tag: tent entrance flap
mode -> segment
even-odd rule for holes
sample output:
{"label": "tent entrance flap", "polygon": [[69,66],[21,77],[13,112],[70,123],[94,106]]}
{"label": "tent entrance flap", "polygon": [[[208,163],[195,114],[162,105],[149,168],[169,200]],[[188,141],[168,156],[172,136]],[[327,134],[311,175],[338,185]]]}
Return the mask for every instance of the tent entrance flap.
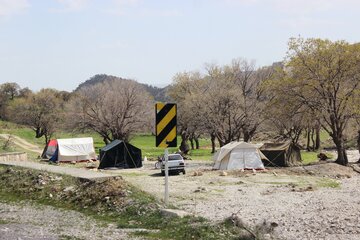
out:
{"label": "tent entrance flap", "polygon": [[290,142],[285,142],[283,143],[265,143],[261,148],[260,146],[260,151],[266,156],[268,160],[263,162],[268,166],[276,166],[274,167],[282,166],[280,167],[294,166],[298,165],[302,161],[299,147],[295,145]]}

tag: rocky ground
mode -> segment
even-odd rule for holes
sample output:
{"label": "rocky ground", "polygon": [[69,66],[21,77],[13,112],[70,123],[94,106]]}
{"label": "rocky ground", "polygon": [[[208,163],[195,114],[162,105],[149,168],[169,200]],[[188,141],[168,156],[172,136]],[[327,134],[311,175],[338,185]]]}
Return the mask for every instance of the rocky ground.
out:
{"label": "rocky ground", "polygon": [[[331,162],[326,162],[310,166],[278,169],[269,169],[263,172],[241,171],[224,172],[211,170],[212,163],[208,161],[187,161],[187,174],[170,176],[170,203],[188,212],[219,222],[235,213],[247,224],[253,226],[260,224],[265,220],[276,223],[275,232],[275,239],[360,239],[360,187],[360,174],[356,172],[350,167],[341,166]],[[77,236],[81,239],[95,239],[126,238],[126,231],[117,229],[113,226],[97,226],[95,222],[75,212],[68,212],[46,207],[42,208],[39,213],[32,205],[16,205],[0,203],[0,239],[40,239],[38,233],[46,239],[60,239],[65,236]],[[147,162],[142,169],[134,169],[111,171],[105,173],[123,176],[125,180],[163,200],[164,180],[159,170],[154,168],[154,162]],[[356,162],[360,157],[357,151],[348,151],[349,162]],[[59,219],[69,221],[69,225],[59,225]],[[111,235],[100,235],[107,231]]]}
{"label": "rocky ground", "polygon": [[[360,174],[356,173],[351,167],[345,167],[329,162],[311,166],[280,169],[270,169],[264,172],[242,172],[236,171],[223,174],[218,171],[211,171],[211,164],[189,161],[186,175],[170,176],[170,200],[172,204],[187,211],[215,221],[219,221],[236,213],[245,223],[253,226],[265,220],[277,223],[275,230],[276,238],[283,239],[360,239],[360,217],[359,213],[360,207]],[[163,197],[164,181],[158,170],[152,169],[152,165],[148,164],[145,168],[135,173],[131,170],[121,172],[126,180],[155,195],[161,200]],[[360,157],[356,151],[350,153],[352,163]]]}
{"label": "rocky ground", "polygon": [[53,207],[36,205],[24,202],[16,203],[10,203],[0,202],[0,240],[39,240],[76,239],[128,239],[128,234],[132,230],[123,229],[119,229],[114,225],[107,225],[96,221],[78,212],[59,209]]}

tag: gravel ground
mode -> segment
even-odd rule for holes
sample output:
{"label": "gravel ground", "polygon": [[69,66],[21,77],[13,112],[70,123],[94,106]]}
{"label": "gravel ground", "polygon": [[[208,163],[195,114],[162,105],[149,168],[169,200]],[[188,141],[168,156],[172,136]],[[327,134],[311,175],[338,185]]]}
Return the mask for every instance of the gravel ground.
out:
{"label": "gravel ground", "polygon": [[75,211],[63,210],[47,206],[32,205],[32,204],[24,202],[18,203],[8,203],[0,202],[0,240],[38,240],[42,239],[46,240],[69,239],[126,239],[130,239],[128,233],[134,230],[121,229],[117,229],[115,225],[106,225]]}
{"label": "gravel ground", "polygon": [[[240,172],[231,172],[226,176],[220,176],[220,171],[211,171],[211,163],[198,161],[187,161],[187,175],[176,175],[170,177],[170,202],[174,205],[187,211],[207,218],[211,220],[218,221],[230,216],[235,212],[246,223],[253,225],[258,224],[265,220],[278,223],[274,234],[280,239],[360,239],[360,174],[356,173],[349,167],[344,167],[333,163],[329,163],[293,169],[296,174],[292,174],[292,169],[280,170],[270,170],[264,173]],[[159,173],[158,169],[153,169],[153,163],[147,163],[143,169],[135,171],[131,170],[121,171],[124,178],[135,185],[163,200],[164,184],[164,178]],[[353,163],[359,159],[358,151],[349,151],[349,158]],[[338,188],[322,187],[330,184],[340,184]],[[202,172],[202,176],[194,176],[194,172]],[[299,175],[299,169],[302,169],[303,173]]]}

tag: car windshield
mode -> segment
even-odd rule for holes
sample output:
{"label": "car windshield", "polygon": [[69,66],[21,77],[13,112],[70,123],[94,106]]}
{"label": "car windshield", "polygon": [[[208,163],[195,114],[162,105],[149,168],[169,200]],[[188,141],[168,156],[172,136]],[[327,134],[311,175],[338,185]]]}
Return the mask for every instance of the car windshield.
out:
{"label": "car windshield", "polygon": [[178,154],[174,154],[176,155],[169,155],[168,161],[169,159],[169,161],[174,160],[182,160],[182,156]]}

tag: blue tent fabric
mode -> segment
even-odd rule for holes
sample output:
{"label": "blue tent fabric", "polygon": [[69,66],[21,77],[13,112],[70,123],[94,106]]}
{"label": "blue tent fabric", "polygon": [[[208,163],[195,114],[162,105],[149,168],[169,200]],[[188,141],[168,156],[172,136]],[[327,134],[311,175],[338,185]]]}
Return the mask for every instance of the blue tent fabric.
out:
{"label": "blue tent fabric", "polygon": [[55,152],[51,158],[50,157],[49,161],[54,162],[58,162],[58,148],[56,148]]}

